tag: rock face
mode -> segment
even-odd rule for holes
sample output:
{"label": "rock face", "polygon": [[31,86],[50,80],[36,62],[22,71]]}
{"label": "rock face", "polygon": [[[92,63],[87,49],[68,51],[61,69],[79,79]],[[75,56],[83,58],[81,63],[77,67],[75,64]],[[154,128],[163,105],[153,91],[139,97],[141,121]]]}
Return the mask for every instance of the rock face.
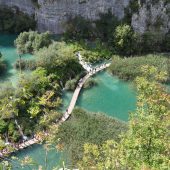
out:
{"label": "rock face", "polygon": [[36,15],[38,23],[38,29],[41,31],[49,30],[56,33],[62,33],[64,30],[64,26],[65,22],[69,19],[70,16],[74,16],[79,15],[89,19],[94,20],[98,18],[99,13],[107,13],[109,8],[118,18],[123,18],[124,14],[124,8],[129,5],[129,0],[50,0],[39,0],[40,8],[37,12]]}
{"label": "rock face", "polygon": [[31,0],[0,0],[0,6],[2,5],[12,7],[17,7],[22,11],[30,15],[34,15],[35,13],[35,8]]}
{"label": "rock face", "polygon": [[157,3],[153,4],[151,0],[146,0],[146,1],[143,5],[142,3],[138,13],[132,15],[132,22],[131,24],[135,31],[141,33],[143,33],[147,31],[158,31],[164,33],[168,33],[166,32],[170,31],[170,3],[165,3],[165,0],[159,0]]}
{"label": "rock face", "polygon": [[[106,13],[109,9],[120,19],[124,17],[124,10],[129,4],[130,0],[37,0],[37,4],[35,0],[0,0],[0,5],[6,5],[10,7],[18,7],[21,11],[26,13],[30,15],[34,15],[37,22],[37,26],[38,30],[42,32],[48,30],[54,33],[59,34],[64,32],[65,28],[65,24],[70,17],[73,16],[79,15],[83,17],[91,20],[95,20],[99,17],[99,13]],[[138,0],[141,4],[138,13],[132,15],[132,26],[136,32],[143,33],[149,29],[156,29],[163,32],[165,33],[169,31],[170,27],[170,3],[165,3],[165,0]],[[132,1],[138,1],[134,0]]]}
{"label": "rock face", "polygon": [[34,14],[37,21],[37,26],[39,31],[44,31],[48,30],[54,33],[59,34],[64,32],[65,25],[66,21],[70,18],[70,16],[80,15],[86,18],[93,20],[97,19],[99,15],[99,13],[106,13],[109,9],[119,18],[123,18],[124,14],[124,8],[128,6],[129,2],[129,0],[38,0],[39,7],[34,6],[31,0],[0,0],[0,5],[6,5],[12,7],[17,7],[22,11],[30,15]]}

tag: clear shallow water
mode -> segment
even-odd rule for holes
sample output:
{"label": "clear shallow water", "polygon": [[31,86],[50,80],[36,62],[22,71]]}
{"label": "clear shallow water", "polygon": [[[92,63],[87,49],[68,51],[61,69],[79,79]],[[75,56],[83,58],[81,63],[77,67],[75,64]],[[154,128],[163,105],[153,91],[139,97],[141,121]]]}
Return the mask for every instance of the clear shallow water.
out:
{"label": "clear shallow water", "polygon": [[[18,79],[20,74],[20,72],[15,69],[14,68],[13,66],[17,59],[19,59],[19,57],[17,53],[16,48],[14,46],[14,40],[16,39],[17,35],[5,34],[0,33],[0,52],[2,53],[3,57],[3,58],[7,64],[7,73],[5,75],[1,76],[0,77],[0,83],[3,83],[7,81],[11,82],[14,85],[16,85]],[[22,56],[23,59],[30,59],[34,57],[31,55],[27,54]]]}
{"label": "clear shallow water", "polygon": [[[12,156],[16,156],[19,160],[21,160],[25,157],[28,156],[33,159],[34,163],[34,165],[32,166],[25,165],[23,169],[26,170],[38,169],[39,164],[40,165],[44,167],[45,166],[46,152],[42,145],[35,144],[37,145],[33,145],[28,148],[18,152]],[[47,170],[51,170],[55,167],[59,167],[58,166],[62,167],[62,161],[64,156],[61,152],[59,153],[53,150],[49,150],[47,153]],[[14,160],[16,161],[13,161],[13,170],[18,170],[22,169],[18,161]]]}

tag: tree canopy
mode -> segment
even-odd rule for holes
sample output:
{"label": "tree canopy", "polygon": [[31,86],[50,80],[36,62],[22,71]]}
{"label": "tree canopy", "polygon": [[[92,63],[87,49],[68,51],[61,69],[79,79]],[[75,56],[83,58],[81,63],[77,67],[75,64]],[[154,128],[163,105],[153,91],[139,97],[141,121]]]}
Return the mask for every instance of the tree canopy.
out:
{"label": "tree canopy", "polygon": [[42,33],[40,34],[36,31],[30,31],[28,32],[24,32],[20,33],[18,37],[15,41],[15,45],[17,49],[17,51],[19,54],[32,53],[33,53],[44,47],[48,47],[51,42],[52,42],[50,37],[50,33],[48,32]]}

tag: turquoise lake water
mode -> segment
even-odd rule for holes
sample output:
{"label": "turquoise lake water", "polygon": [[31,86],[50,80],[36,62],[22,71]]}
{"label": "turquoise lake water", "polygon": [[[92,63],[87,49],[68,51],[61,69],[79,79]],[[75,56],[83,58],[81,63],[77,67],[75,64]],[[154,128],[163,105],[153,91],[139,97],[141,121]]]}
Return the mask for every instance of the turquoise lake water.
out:
{"label": "turquoise lake water", "polygon": [[[34,167],[34,169],[38,169],[39,164],[40,165],[44,167],[45,167],[46,153],[46,152],[43,146],[41,145],[36,144],[34,145],[33,145],[28,148],[18,152],[12,156],[15,156],[20,159],[22,159],[27,156],[28,156],[34,160],[34,165],[25,165],[23,168],[25,170],[32,170]],[[60,167],[62,166],[62,162],[64,155],[61,153],[56,152],[56,150],[49,150],[47,153],[47,169],[50,170],[51,170],[55,167]],[[16,159],[13,163],[13,170],[20,170],[22,168],[20,164],[18,160],[17,162]]]}
{"label": "turquoise lake water", "polygon": [[[134,111],[136,107],[136,96],[134,88],[132,83],[122,81],[117,78],[112,76],[106,72],[101,72],[94,77],[98,85],[88,90],[83,90],[77,102],[76,106],[83,108],[89,111],[98,112],[102,112],[108,115],[124,121],[128,121],[128,113]],[[14,47],[13,42],[17,35],[8,35],[0,34],[0,51],[3,55],[4,59],[8,62],[8,71],[6,75],[0,78],[0,83],[7,81],[11,81],[15,85],[18,80],[19,72],[14,69],[13,65],[18,58],[18,56],[16,52],[16,48]],[[42,145],[35,145],[17,153],[15,155],[21,159],[26,156],[30,156],[35,160],[37,164],[44,165],[45,159],[45,151]],[[48,170],[51,170],[53,166],[61,163],[64,157],[62,153],[58,153],[52,150],[48,154]],[[69,92],[65,92],[63,98],[64,106],[64,110],[67,108],[70,101],[73,93]],[[23,58],[30,59],[34,56],[28,55],[24,55]],[[14,170],[20,169],[16,163],[15,164]],[[25,167],[24,170],[29,170],[31,167]]]}
{"label": "turquoise lake water", "polygon": [[[125,82],[117,78],[112,76],[106,72],[101,72],[94,77],[98,85],[88,90],[83,90],[80,95],[78,100],[76,106],[83,108],[89,111],[98,112],[102,112],[108,115],[124,121],[128,121],[128,113],[134,111],[136,107],[136,96],[134,88],[132,84],[132,83]],[[64,109],[68,106],[72,96],[72,92],[66,92],[63,99],[64,99]]]}
{"label": "turquoise lake water", "polygon": [[[14,68],[13,66],[17,59],[19,59],[19,57],[14,46],[14,40],[16,39],[17,35],[1,34],[0,32],[0,52],[2,53],[3,57],[3,58],[7,63],[7,73],[2,77],[1,75],[0,79],[0,83],[8,81],[9,82],[10,82],[14,85],[16,85],[18,79],[20,74],[20,72],[15,69]],[[29,54],[27,54],[22,56],[23,59],[31,59],[33,56]]]}

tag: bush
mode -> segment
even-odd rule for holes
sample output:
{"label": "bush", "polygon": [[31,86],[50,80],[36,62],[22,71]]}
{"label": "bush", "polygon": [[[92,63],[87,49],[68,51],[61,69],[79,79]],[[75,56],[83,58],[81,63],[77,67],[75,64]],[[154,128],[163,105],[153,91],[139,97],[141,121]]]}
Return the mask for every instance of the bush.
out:
{"label": "bush", "polygon": [[48,47],[51,43],[52,42],[50,37],[50,33],[48,32],[42,33],[40,34],[36,31],[30,31],[28,32],[24,32],[20,33],[20,34],[15,41],[15,45],[19,54],[32,53],[33,53],[44,47]]}
{"label": "bush", "polygon": [[115,48],[117,53],[121,55],[125,55],[129,56],[135,53],[136,45],[137,41],[137,37],[133,30],[132,30],[131,26],[124,24],[126,25],[121,25],[116,28],[114,35],[115,39],[114,37],[114,42]]}
{"label": "bush", "polygon": [[28,60],[20,59],[22,60],[17,60],[14,65],[14,68],[18,70],[21,70],[19,69],[24,70],[35,70],[37,66],[36,67],[36,62],[33,60]]}
{"label": "bush", "polygon": [[36,23],[33,18],[29,16],[24,13],[20,12],[18,9],[12,10],[8,8],[0,7],[0,31],[3,31],[11,33],[19,33],[25,31],[27,31],[31,29],[34,30],[36,26]]}
{"label": "bush", "polygon": [[65,85],[65,89],[69,91],[74,91],[76,87],[77,81],[76,79],[71,79],[73,80],[68,80]]}
{"label": "bush", "polygon": [[2,58],[2,53],[0,51],[0,75],[5,74],[3,73],[7,70],[7,66]]}
{"label": "bush", "polygon": [[91,88],[92,87],[96,85],[97,85],[97,83],[94,78],[89,78],[85,83],[83,87],[85,89]]}
{"label": "bush", "polygon": [[102,14],[101,12],[100,17],[99,19],[95,21],[95,33],[97,38],[101,39],[102,43],[103,41],[108,43],[110,42],[113,42],[113,36],[112,36],[114,32],[116,27],[120,24],[120,22],[117,17],[116,17],[112,14],[110,10],[109,9],[108,13]]}
{"label": "bush", "polygon": [[125,58],[113,57],[112,63],[109,69],[110,69],[111,73],[118,76],[119,77],[126,80],[132,80],[136,78],[136,77],[141,75],[141,66],[146,65],[146,64],[154,66],[158,68],[159,70],[168,72],[168,64],[170,59],[167,58],[162,56],[146,55],[148,56],[133,57]]}
{"label": "bush", "polygon": [[142,36],[141,34],[139,45],[138,43],[139,48],[139,52],[141,48],[141,53],[147,53],[160,52],[164,49],[161,48],[165,45],[163,43],[164,35],[158,32],[151,31],[153,32],[147,31],[149,32],[145,32]]}
{"label": "bush", "polygon": [[35,55],[37,58],[37,66],[39,66],[45,68],[48,72],[49,73],[54,73],[62,86],[64,87],[66,81],[74,78],[83,71],[82,67],[79,63],[77,58],[75,56],[75,46],[74,46],[71,44],[67,44],[63,42],[53,42],[48,48],[46,47],[38,51]]}
{"label": "bush", "polygon": [[93,29],[91,24],[89,20],[87,20],[80,16],[76,16],[75,18],[70,18],[67,23],[66,27],[65,36],[66,39],[71,39],[76,40],[85,39],[89,39],[93,37]]}

